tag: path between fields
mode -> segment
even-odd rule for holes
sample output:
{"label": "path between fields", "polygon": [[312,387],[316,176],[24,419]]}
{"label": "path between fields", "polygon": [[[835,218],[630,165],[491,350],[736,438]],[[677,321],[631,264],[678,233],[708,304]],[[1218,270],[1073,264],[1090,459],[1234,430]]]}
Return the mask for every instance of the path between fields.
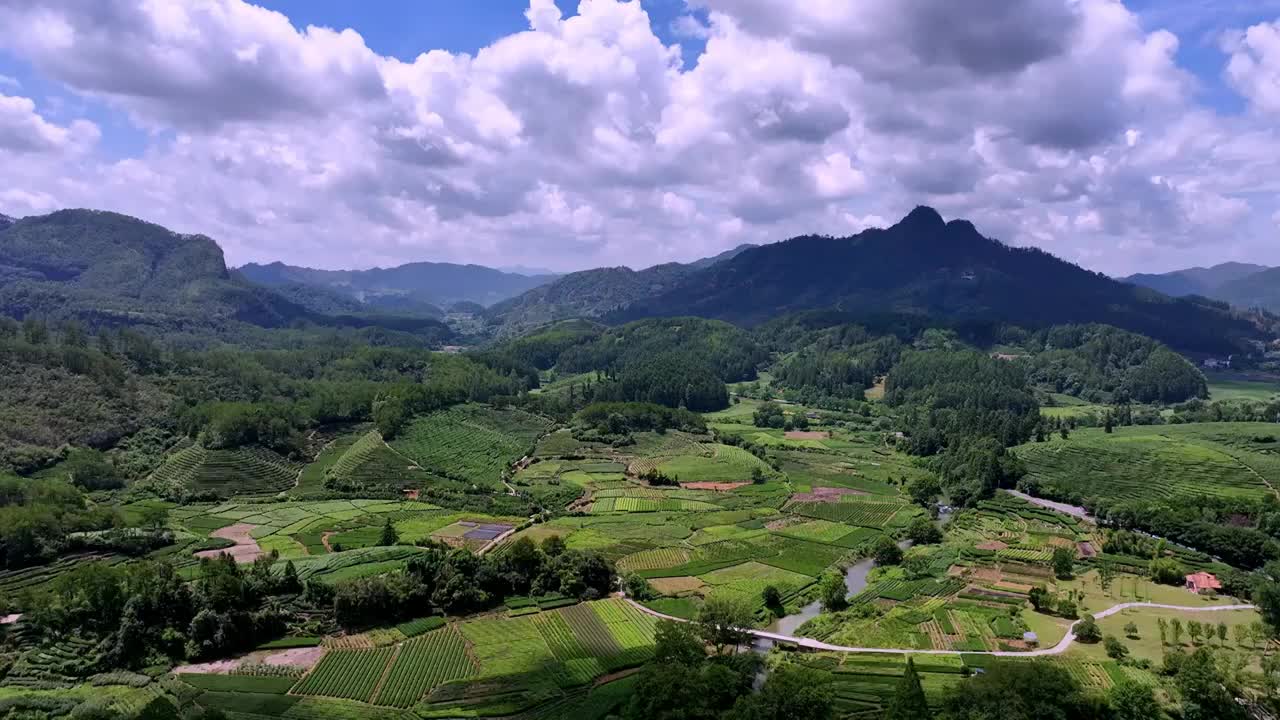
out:
{"label": "path between fields", "polygon": [[[969,654],[1011,657],[1033,657],[1057,655],[1066,651],[1075,640],[1074,629],[1081,619],[1072,623],[1063,639],[1054,647],[1028,651],[983,651],[935,650],[855,647],[835,645],[811,639],[759,630],[748,630],[747,633],[755,638],[792,643],[809,649],[825,651],[890,654],[953,655]],[[1192,612],[1207,612],[1257,609],[1252,604],[1243,604],[1201,607],[1192,607],[1144,602],[1130,602],[1119,604],[1094,614],[1095,619],[1101,619],[1131,608],[1144,608],[1165,609]],[[691,622],[687,620],[654,611],[626,597],[630,604],[649,615],[677,622]]]}

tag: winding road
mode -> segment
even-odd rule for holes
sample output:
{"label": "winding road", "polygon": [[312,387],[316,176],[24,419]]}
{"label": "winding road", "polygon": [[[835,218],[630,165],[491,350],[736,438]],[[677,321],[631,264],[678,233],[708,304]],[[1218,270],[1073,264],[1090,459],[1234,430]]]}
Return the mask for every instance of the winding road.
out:
{"label": "winding road", "polygon": [[[822,651],[889,654],[948,655],[970,654],[1015,657],[1034,657],[1058,655],[1066,651],[1075,639],[1074,629],[1081,619],[1071,625],[1063,639],[1053,647],[1026,651],[974,651],[852,647],[831,644],[812,639],[758,630],[747,630],[748,634],[756,638],[774,641],[791,643],[801,647]],[[1192,607],[1146,602],[1131,602],[1119,604],[1095,614],[1095,619],[1102,619],[1130,608],[1142,608],[1165,609],[1192,612],[1207,612],[1257,609],[1252,604],[1243,604],[1197,607]],[[628,598],[624,598],[633,606],[649,615],[678,622],[690,621],[654,611]]]}

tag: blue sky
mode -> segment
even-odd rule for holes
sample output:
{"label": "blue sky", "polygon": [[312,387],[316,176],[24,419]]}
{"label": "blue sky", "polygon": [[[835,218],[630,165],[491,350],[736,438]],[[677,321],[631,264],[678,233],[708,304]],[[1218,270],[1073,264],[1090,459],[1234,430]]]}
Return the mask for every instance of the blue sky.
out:
{"label": "blue sky", "polygon": [[[69,205],[113,209],[216,238],[234,263],[280,259],[323,267],[362,267],[431,259],[568,269],[607,264],[643,265],[708,256],[744,242],[769,242],[811,232],[842,236],[895,221],[917,204],[929,204],[1013,245],[1035,245],[1090,268],[1121,275],[1232,259],[1280,263],[1280,0],[1026,0],[969,4],[938,0],[859,0],[847,4],[760,0],[593,0],[578,7],[576,0],[215,0],[148,3],[141,0],[0,0],[0,26],[24,29],[0,36],[0,165],[21,181],[0,182],[0,213],[23,216]],[[301,31],[309,26],[356,30],[361,38]]]}

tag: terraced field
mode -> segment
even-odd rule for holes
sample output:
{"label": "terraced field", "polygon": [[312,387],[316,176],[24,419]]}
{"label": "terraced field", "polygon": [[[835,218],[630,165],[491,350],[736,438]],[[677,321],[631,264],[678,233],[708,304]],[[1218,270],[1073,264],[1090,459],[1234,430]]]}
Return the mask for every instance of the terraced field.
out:
{"label": "terraced field", "polygon": [[416,419],[391,443],[394,449],[429,472],[446,477],[496,489],[500,488],[503,471],[533,449],[538,439],[551,428],[551,422],[546,419],[520,410],[508,409],[501,410],[479,405],[464,405]]}
{"label": "terraced field", "polygon": [[434,481],[434,477],[388,447],[378,431],[373,430],[363,436],[348,448],[325,473],[325,488],[347,492],[369,492],[377,494],[400,491],[404,489],[421,489]]}
{"label": "terraced field", "polygon": [[171,455],[152,475],[146,483],[159,493],[171,498],[184,498],[193,495],[212,495],[223,497],[273,494],[293,488],[303,466],[265,448],[243,448],[227,450],[209,450],[197,443]]}
{"label": "terraced field", "polygon": [[414,705],[433,688],[445,682],[466,678],[475,674],[476,669],[467,654],[464,641],[454,628],[449,627],[434,631],[410,641],[401,646],[374,703],[404,708]]}
{"label": "terraced field", "polygon": [[1029,477],[1053,496],[1080,499],[1091,497],[1118,499],[1138,499],[1146,497],[1193,497],[1199,495],[1258,497],[1272,493],[1280,484],[1280,463],[1272,453],[1260,451],[1252,439],[1275,436],[1273,424],[1238,423],[1234,424],[1199,424],[1117,428],[1109,435],[1101,429],[1081,429],[1065,440],[1055,438],[1043,443],[1028,443],[1015,449],[1016,454],[1026,463]]}
{"label": "terraced field", "polygon": [[327,653],[296,688],[295,693],[302,695],[314,695],[368,702],[379,684],[395,651],[391,647],[366,650],[334,650]]}

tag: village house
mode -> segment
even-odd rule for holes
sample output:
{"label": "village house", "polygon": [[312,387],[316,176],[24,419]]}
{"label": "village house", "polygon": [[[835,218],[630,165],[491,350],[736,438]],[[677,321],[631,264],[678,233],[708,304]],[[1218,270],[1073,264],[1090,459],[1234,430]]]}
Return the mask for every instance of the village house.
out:
{"label": "village house", "polygon": [[1185,577],[1185,588],[1193,592],[1200,593],[1206,591],[1213,591],[1220,590],[1222,586],[1220,581],[1213,574],[1201,571],[1196,573],[1190,574]]}

